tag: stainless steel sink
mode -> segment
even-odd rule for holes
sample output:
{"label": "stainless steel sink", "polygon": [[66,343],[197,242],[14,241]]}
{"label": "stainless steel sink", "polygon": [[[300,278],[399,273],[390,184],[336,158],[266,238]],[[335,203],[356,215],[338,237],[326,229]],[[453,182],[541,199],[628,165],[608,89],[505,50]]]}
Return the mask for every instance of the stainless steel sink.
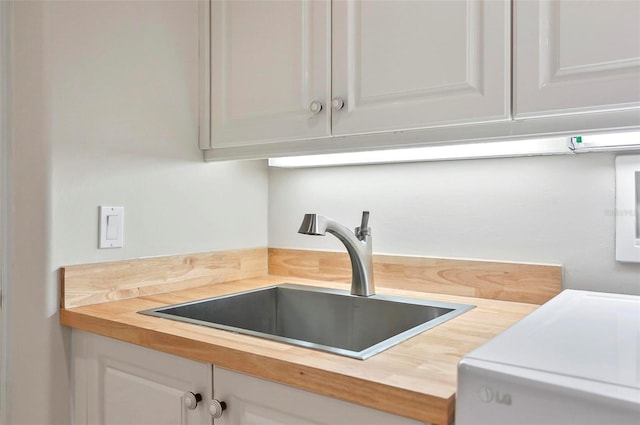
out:
{"label": "stainless steel sink", "polygon": [[359,359],[365,359],[424,331],[453,318],[475,307],[470,305],[379,295],[368,297],[350,295],[348,291],[289,284],[276,286],[144,311],[139,313],[222,329],[329,352]]}

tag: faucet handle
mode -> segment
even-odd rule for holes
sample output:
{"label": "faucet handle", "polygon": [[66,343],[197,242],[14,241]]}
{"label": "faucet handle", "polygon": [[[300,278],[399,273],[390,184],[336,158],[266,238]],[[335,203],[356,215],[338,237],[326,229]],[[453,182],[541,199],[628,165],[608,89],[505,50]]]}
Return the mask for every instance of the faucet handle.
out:
{"label": "faucet handle", "polygon": [[363,240],[366,236],[370,236],[370,228],[368,227],[369,215],[370,215],[369,211],[363,211],[361,223],[361,226],[355,229],[355,233],[358,238],[358,239]]}
{"label": "faucet handle", "polygon": [[367,229],[368,227],[369,215],[370,215],[369,211],[363,211],[361,223],[360,229]]}

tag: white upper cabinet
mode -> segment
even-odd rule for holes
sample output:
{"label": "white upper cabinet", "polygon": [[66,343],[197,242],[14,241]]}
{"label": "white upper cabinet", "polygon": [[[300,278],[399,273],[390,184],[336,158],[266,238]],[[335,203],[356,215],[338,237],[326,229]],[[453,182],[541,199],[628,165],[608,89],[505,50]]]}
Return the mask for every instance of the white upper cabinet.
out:
{"label": "white upper cabinet", "polygon": [[[241,1],[210,1],[211,58],[210,79],[211,84],[210,113],[211,147],[224,147],[267,142],[328,136],[330,132],[330,116],[327,112],[327,102],[330,97],[330,2],[324,1],[272,0],[245,0]],[[322,110],[312,111],[311,103]]]}
{"label": "white upper cabinet", "polygon": [[344,101],[343,109],[333,111],[332,130],[333,135],[341,135],[509,119],[510,94],[510,2],[489,0],[430,1],[400,0],[388,1],[353,0],[332,2],[332,97]]}
{"label": "white upper cabinet", "polygon": [[521,118],[623,109],[640,106],[640,0],[555,1],[547,0],[516,0],[514,4],[514,72],[515,118]]}
{"label": "white upper cabinet", "polygon": [[210,2],[210,118],[210,148],[221,148],[383,131],[401,130],[473,122],[509,119],[510,83],[510,2],[503,0],[447,0],[435,1],[397,0],[360,1],[328,0],[223,0]]}
{"label": "white upper cabinet", "polygon": [[578,132],[640,128],[640,0],[211,0],[198,3],[202,6],[200,144],[207,160],[233,159],[364,150],[437,143],[567,134]]}

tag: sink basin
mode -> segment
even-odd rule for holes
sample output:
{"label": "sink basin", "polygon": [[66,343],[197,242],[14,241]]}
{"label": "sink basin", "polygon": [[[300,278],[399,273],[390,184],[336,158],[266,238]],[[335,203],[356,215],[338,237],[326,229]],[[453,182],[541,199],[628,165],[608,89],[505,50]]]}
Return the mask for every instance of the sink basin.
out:
{"label": "sink basin", "polygon": [[453,318],[475,307],[468,305],[382,295],[368,297],[354,296],[347,291],[290,284],[276,286],[143,311],[139,313],[222,329],[329,352],[363,360],[424,331]]}

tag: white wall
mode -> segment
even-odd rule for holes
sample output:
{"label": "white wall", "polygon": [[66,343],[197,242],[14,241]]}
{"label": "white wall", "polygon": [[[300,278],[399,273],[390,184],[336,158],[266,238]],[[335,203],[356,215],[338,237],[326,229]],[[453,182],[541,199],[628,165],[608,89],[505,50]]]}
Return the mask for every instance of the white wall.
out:
{"label": "white wall", "polygon": [[[266,166],[261,162],[205,164],[197,147],[198,113],[198,43],[196,2],[108,2],[68,2],[51,7],[48,21],[51,86],[51,135],[53,143],[53,198],[55,264],[162,254],[266,246]],[[125,249],[104,251],[96,249],[98,205],[125,205]]]}
{"label": "white wall", "polygon": [[559,264],[564,266],[564,288],[640,294],[640,264],[623,264],[615,261],[615,175],[614,156],[609,154],[584,154],[577,156],[538,157],[307,169],[270,169],[269,176],[269,247],[344,250],[336,238],[303,236],[296,233],[304,213],[313,212],[333,217],[349,227],[358,226],[361,210],[370,209],[375,252],[397,254]]}
{"label": "white wall", "polygon": [[[205,164],[197,147],[197,65],[197,2],[188,1],[98,2],[94,1],[38,2],[13,2],[13,199],[13,270],[10,305],[8,424],[70,424],[69,367],[70,331],[58,324],[58,270],[61,265],[169,254],[267,246],[267,171],[264,162]],[[97,250],[98,205],[125,206],[125,248],[110,250]]]}

